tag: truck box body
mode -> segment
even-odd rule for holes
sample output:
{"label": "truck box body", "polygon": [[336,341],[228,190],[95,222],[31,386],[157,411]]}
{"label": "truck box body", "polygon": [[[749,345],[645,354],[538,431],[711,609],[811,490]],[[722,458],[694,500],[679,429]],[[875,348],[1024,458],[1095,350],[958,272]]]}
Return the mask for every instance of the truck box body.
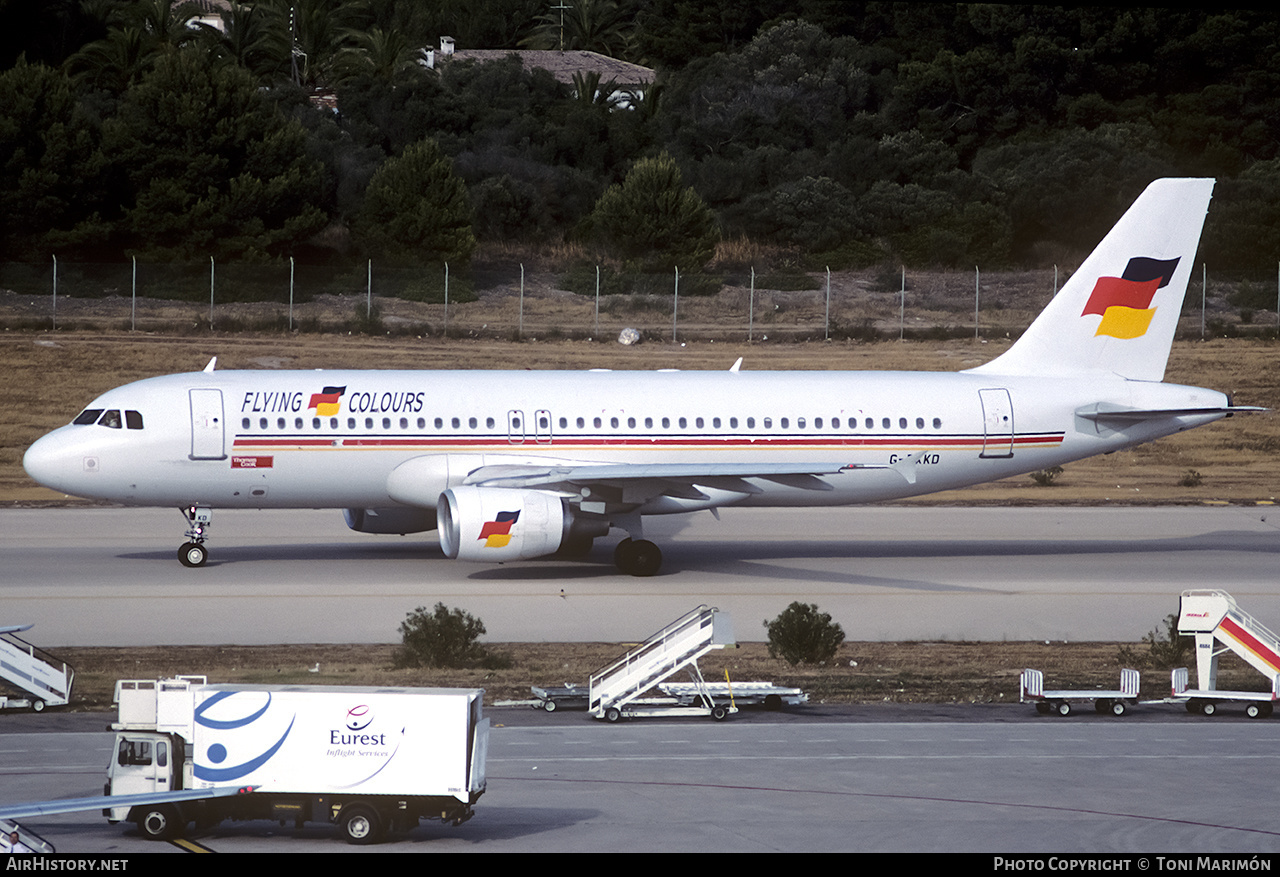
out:
{"label": "truck box body", "polygon": [[[112,795],[174,789],[254,786],[257,790],[244,798],[209,803],[223,817],[287,806],[299,821],[309,818],[337,819],[342,808],[358,800],[401,817],[416,814],[457,820],[469,817],[470,807],[484,790],[488,723],[482,716],[483,690],[316,686],[210,685],[196,677],[159,681],[122,681],[117,688],[119,711],[117,753],[110,770]],[[139,818],[139,813],[111,813],[114,820]]]}

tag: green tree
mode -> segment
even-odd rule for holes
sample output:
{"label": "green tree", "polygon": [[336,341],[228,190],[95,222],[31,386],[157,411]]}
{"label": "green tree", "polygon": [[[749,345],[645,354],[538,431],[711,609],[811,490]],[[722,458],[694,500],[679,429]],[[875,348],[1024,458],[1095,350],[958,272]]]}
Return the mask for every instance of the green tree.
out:
{"label": "green tree", "polygon": [[830,613],[821,612],[816,604],[807,604],[796,601],[792,603],[772,621],[765,621],[764,626],[768,629],[769,656],[783,659],[793,666],[799,663],[823,663],[832,659],[846,637],[840,625],[832,622]]}
{"label": "green tree", "polygon": [[0,245],[10,257],[45,260],[51,252],[74,249],[104,236],[106,227],[96,212],[102,202],[101,176],[102,156],[98,149],[99,132],[75,100],[70,80],[61,72],[20,59],[14,67],[0,75]]}
{"label": "green tree", "polygon": [[719,237],[715,216],[694,190],[685,186],[679,169],[672,158],[665,154],[638,162],[621,184],[612,186],[600,197],[590,219],[593,234],[611,251],[627,260],[637,262],[642,270],[699,269],[710,260]]}
{"label": "green tree", "polygon": [[268,83],[287,76],[291,49],[287,25],[280,10],[264,5],[248,5],[232,2],[229,7],[221,12],[222,29],[205,25],[201,34],[216,55],[245,69],[259,82]]}
{"label": "green tree", "polygon": [[540,16],[535,31],[520,44],[529,48],[590,51],[616,58],[628,58],[634,54],[635,34],[635,9],[612,0],[575,0],[574,4],[564,4],[567,8],[553,9]]}
{"label": "green tree", "polygon": [[471,210],[465,185],[454,173],[452,163],[429,138],[409,146],[401,156],[388,159],[374,175],[354,224],[356,239],[372,254],[397,260],[412,260],[428,262],[467,262],[474,251],[476,242],[471,225]]}
{"label": "green tree", "polygon": [[256,258],[277,254],[318,231],[328,220],[318,205],[321,183],[320,164],[304,155],[305,132],[298,123],[287,121],[259,91],[250,75],[237,66],[211,64],[202,52],[186,50],[161,55],[154,70],[123,96],[119,113],[104,125],[104,150],[114,165],[121,203],[125,205],[121,231],[136,249],[153,257],[187,259],[211,255]]}

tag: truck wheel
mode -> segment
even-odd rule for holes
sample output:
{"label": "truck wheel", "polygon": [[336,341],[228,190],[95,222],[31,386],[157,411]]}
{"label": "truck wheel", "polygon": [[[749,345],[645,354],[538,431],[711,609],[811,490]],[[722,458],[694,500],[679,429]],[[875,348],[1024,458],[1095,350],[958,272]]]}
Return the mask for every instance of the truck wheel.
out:
{"label": "truck wheel", "polygon": [[1071,714],[1072,708],[1069,702],[1062,701],[1055,704],[1055,710],[1058,715],[1065,717]]}
{"label": "truck wheel", "polygon": [[764,708],[768,711],[780,711],[783,706],[783,702],[781,696],[776,694],[770,694],[765,697],[764,704]]}
{"label": "truck wheel", "polygon": [[1213,716],[1216,712],[1216,702],[1205,700],[1200,705],[1200,712],[1206,716]]}
{"label": "truck wheel", "polygon": [[605,718],[608,723],[617,723],[622,717],[620,710],[614,707],[609,707],[605,713]]}
{"label": "truck wheel", "polygon": [[723,706],[715,706],[711,712],[711,717],[716,721],[723,721],[728,715],[728,709]]}
{"label": "truck wheel", "polygon": [[1249,703],[1244,710],[1248,718],[1254,719],[1262,717],[1262,708],[1260,704],[1256,703]]}
{"label": "truck wheel", "polygon": [[557,708],[555,701],[551,699],[547,699],[544,703],[543,707],[546,712],[554,712]]}
{"label": "truck wheel", "polygon": [[37,699],[32,702],[31,707],[33,711],[38,713],[43,711],[45,707],[45,701]]}
{"label": "truck wheel", "polygon": [[362,845],[375,843],[380,840],[383,827],[381,819],[374,808],[361,804],[353,804],[344,809],[339,818],[339,825],[343,838],[350,844]]}
{"label": "truck wheel", "polygon": [[1111,702],[1110,709],[1111,714],[1118,717],[1123,716],[1127,710],[1126,704],[1121,699]]}
{"label": "truck wheel", "polygon": [[136,820],[136,824],[140,832],[147,838],[153,840],[168,840],[181,836],[184,824],[180,819],[178,812],[172,805],[153,805],[143,808]]}

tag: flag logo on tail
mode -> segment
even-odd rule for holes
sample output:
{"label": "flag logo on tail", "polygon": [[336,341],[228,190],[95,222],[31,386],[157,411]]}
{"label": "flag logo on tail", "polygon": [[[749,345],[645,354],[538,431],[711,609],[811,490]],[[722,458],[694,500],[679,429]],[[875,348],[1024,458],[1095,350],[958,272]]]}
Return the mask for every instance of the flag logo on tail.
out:
{"label": "flag logo on tail", "polygon": [[1095,314],[1102,317],[1094,336],[1106,335],[1123,339],[1137,338],[1145,334],[1156,311],[1150,304],[1156,291],[1168,284],[1180,259],[1159,260],[1145,257],[1135,257],[1130,259],[1121,277],[1099,277],[1081,315]]}
{"label": "flag logo on tail", "polygon": [[340,398],[345,392],[346,387],[325,386],[321,393],[315,393],[311,395],[308,408],[314,408],[318,416],[333,416],[338,414],[340,410]]}
{"label": "flag logo on tail", "polygon": [[511,540],[510,530],[518,519],[520,512],[516,511],[500,512],[496,515],[495,520],[486,522],[482,526],[478,539],[485,541],[485,548],[496,548],[505,547]]}

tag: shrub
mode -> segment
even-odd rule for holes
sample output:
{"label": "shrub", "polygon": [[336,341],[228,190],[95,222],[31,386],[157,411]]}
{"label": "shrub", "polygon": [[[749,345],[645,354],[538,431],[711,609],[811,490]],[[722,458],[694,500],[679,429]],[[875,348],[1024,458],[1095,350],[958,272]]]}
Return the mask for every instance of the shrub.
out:
{"label": "shrub", "polygon": [[839,624],[833,623],[830,614],[819,611],[817,605],[797,602],[793,603],[771,622],[765,620],[764,625],[768,630],[769,653],[771,657],[780,657],[793,666],[799,663],[823,663],[833,658],[845,635]]}
{"label": "shrub", "polygon": [[1195,655],[1195,637],[1179,634],[1177,628],[1178,614],[1169,614],[1163,621],[1165,629],[1163,633],[1157,628],[1143,636],[1142,642],[1147,645],[1147,654],[1142,654],[1137,650],[1128,646],[1121,646],[1116,657],[1123,666],[1138,667],[1149,667],[1170,669],[1187,665]]}
{"label": "shrub", "polygon": [[1058,466],[1054,466],[1046,469],[1040,470],[1030,473],[1030,477],[1040,486],[1052,486],[1054,482],[1064,471],[1062,467]]}
{"label": "shrub", "polygon": [[479,636],[486,632],[482,621],[459,609],[450,609],[442,603],[437,603],[432,611],[419,607],[409,614],[400,626],[402,645],[396,656],[396,667],[442,667],[453,668],[475,666],[498,668],[510,664],[503,656],[493,655],[477,642]]}

